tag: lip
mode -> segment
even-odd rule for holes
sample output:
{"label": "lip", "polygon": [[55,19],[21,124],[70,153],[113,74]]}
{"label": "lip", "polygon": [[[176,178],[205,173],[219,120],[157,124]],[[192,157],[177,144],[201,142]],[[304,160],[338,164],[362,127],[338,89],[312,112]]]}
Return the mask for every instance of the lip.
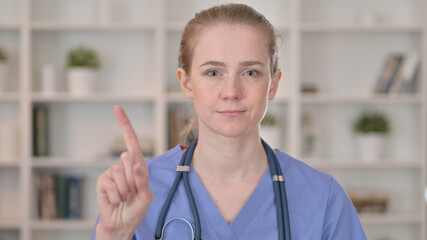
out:
{"label": "lip", "polygon": [[247,111],[243,110],[222,110],[224,111],[219,111],[217,112],[223,116],[230,117],[236,117],[241,115],[245,112]]}

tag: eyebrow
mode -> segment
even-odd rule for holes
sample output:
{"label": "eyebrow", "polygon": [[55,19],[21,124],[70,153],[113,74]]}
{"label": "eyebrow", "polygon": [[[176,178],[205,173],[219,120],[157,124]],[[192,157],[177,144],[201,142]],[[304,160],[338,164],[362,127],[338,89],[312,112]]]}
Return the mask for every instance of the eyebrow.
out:
{"label": "eyebrow", "polygon": [[[261,65],[259,66],[265,67],[265,66],[262,62],[254,61],[246,61],[239,63],[240,66],[247,67],[257,65]],[[223,62],[215,61],[208,61],[199,66],[202,67],[208,65],[218,66],[220,67],[224,67],[227,65]]]}

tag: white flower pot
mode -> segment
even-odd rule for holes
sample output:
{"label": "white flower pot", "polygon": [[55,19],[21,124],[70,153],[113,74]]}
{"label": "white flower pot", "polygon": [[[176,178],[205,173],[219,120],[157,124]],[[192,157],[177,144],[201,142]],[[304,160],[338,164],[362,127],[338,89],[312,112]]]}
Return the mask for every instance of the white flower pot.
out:
{"label": "white flower pot", "polygon": [[84,96],[89,95],[89,94],[94,92],[96,84],[96,81],[98,73],[97,70],[89,68],[70,68],[67,72],[67,80],[69,93],[72,95],[79,96]]}
{"label": "white flower pot", "polygon": [[281,134],[280,132],[280,128],[275,126],[271,127],[272,126],[261,126],[260,129],[260,136],[271,148],[275,149],[279,149],[281,145],[280,142],[280,138]]}
{"label": "white flower pot", "polygon": [[372,163],[377,162],[383,158],[384,149],[385,141],[385,136],[384,134],[374,133],[371,133],[367,134],[361,134],[357,135],[356,139],[357,143],[357,150],[358,156],[360,160],[361,161],[365,163]]}
{"label": "white flower pot", "polygon": [[8,67],[6,63],[4,62],[0,62],[0,92],[2,92],[6,91],[7,87],[8,73]]}

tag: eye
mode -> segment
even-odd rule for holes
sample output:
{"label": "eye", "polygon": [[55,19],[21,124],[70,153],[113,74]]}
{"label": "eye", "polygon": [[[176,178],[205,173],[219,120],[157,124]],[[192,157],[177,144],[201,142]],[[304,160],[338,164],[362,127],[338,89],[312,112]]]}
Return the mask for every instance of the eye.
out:
{"label": "eye", "polygon": [[257,76],[258,73],[257,72],[253,70],[250,70],[246,72],[245,73],[244,75],[246,76],[253,77]]}
{"label": "eye", "polygon": [[210,70],[206,72],[206,75],[210,77],[216,77],[220,75],[219,71],[215,70]]}

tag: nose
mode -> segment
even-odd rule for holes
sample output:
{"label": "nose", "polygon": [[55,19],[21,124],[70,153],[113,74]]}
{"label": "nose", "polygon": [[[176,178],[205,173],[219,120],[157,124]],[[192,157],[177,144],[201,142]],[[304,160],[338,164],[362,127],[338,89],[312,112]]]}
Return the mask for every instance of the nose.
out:
{"label": "nose", "polygon": [[223,86],[221,93],[221,97],[223,100],[230,101],[237,101],[241,99],[243,94],[243,92],[241,80],[238,76],[231,76],[224,79]]}

